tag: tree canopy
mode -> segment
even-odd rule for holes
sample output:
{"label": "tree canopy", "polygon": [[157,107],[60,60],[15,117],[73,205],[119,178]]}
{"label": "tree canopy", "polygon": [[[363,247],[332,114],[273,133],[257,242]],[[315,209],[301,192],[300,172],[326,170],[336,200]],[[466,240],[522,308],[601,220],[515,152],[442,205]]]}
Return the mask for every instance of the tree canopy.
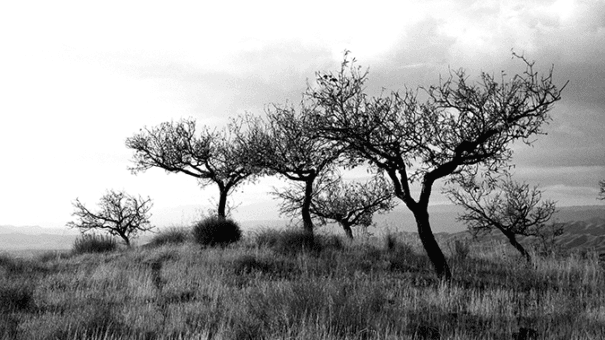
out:
{"label": "tree canopy", "polygon": [[[395,195],[402,200],[415,216],[420,239],[439,277],[448,279],[452,276],[445,258],[433,235],[429,221],[428,206],[433,186],[438,179],[444,178],[449,181],[475,173],[480,166],[488,172],[495,172],[507,166],[512,156],[511,143],[518,140],[531,145],[533,136],[543,133],[542,126],[551,120],[550,113],[554,103],[561,99],[561,90],[553,82],[552,69],[543,76],[534,70],[534,64],[517,55],[525,67],[524,71],[509,77],[503,72],[497,77],[484,71],[476,82],[471,82],[463,69],[452,72],[447,79],[440,79],[438,85],[401,92],[394,91],[371,97],[364,90],[369,74],[346,55],[338,72],[317,73],[316,84],[308,86],[305,97],[313,108],[316,130],[323,138],[343,143],[354,159],[368,162],[385,171],[393,185]],[[419,181],[420,192],[416,199],[412,193],[411,185]],[[422,90],[427,99],[421,102],[417,94]]]}
{"label": "tree canopy", "polygon": [[139,233],[153,229],[149,221],[151,215],[149,212],[152,206],[151,198],[145,198],[132,196],[122,191],[110,190],[101,197],[99,204],[99,210],[94,212],[90,210],[78,199],[73,203],[75,210],[73,214],[78,220],[66,223],[68,227],[80,229],[83,232],[102,230],[107,232],[111,235],[121,237],[127,245],[130,245],[130,238],[137,235]]}
{"label": "tree canopy", "polygon": [[199,184],[203,187],[215,183],[219,188],[220,195],[217,212],[219,217],[226,218],[227,196],[238,186],[247,180],[253,179],[258,173],[258,169],[251,166],[245,153],[245,149],[238,136],[244,132],[241,120],[234,120],[223,130],[213,130],[207,127],[202,128],[200,132],[196,132],[196,121],[192,119],[183,119],[176,122],[166,122],[151,128],[144,128],[138,133],[126,140],[126,146],[134,151],[133,160],[134,165],[130,168],[133,173],[143,172],[151,168],[160,168],[173,173],[183,173],[198,179]]}

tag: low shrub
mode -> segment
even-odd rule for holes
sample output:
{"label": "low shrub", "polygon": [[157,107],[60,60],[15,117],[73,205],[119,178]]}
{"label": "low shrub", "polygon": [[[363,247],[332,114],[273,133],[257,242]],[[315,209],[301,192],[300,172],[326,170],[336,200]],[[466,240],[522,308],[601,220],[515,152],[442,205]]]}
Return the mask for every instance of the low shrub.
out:
{"label": "low shrub", "polygon": [[108,252],[113,251],[117,249],[118,245],[115,239],[110,236],[106,236],[94,234],[85,234],[76,238],[72,252],[75,254],[96,253]]}
{"label": "low shrub", "polygon": [[308,233],[302,230],[291,229],[279,230],[273,230],[267,229],[257,233],[256,238],[256,242],[258,246],[269,248],[280,253],[289,254],[293,254],[307,251],[318,250],[319,246],[315,239],[314,235]]}
{"label": "low shrub", "polygon": [[203,246],[223,246],[223,247],[241,240],[241,229],[237,223],[230,219],[225,219],[218,217],[209,217],[195,224],[192,231],[194,241]]}
{"label": "low shrub", "polygon": [[161,231],[152,238],[148,244],[150,246],[160,246],[168,244],[181,244],[185,242],[189,239],[191,234],[189,230],[181,227],[171,227],[171,228]]}
{"label": "low shrub", "polygon": [[256,245],[260,247],[266,247],[283,254],[296,254],[302,252],[321,252],[325,250],[341,250],[345,247],[342,239],[336,235],[313,235],[309,234],[303,230],[295,229],[276,230],[266,229],[256,233],[255,240]]}

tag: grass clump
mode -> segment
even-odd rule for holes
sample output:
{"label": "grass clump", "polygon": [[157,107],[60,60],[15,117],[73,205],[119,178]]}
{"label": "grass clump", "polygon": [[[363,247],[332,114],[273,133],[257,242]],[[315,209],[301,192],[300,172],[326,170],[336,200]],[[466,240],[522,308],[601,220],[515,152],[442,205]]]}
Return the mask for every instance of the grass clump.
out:
{"label": "grass clump", "polygon": [[260,247],[267,247],[279,253],[289,255],[304,253],[318,253],[330,249],[336,251],[344,249],[344,244],[341,238],[335,235],[313,235],[308,233],[303,230],[291,229],[279,230],[265,229],[256,233],[255,240],[256,245]]}
{"label": "grass clump", "polygon": [[191,235],[190,230],[180,227],[171,227],[171,228],[161,231],[153,237],[147,245],[155,247],[170,244],[180,244],[184,243],[190,239]]}
{"label": "grass clump", "polygon": [[22,280],[16,280],[14,281],[6,281],[0,283],[0,315],[7,313],[18,311],[30,311],[34,306],[34,302],[33,287]]}
{"label": "grass clump", "polygon": [[203,246],[221,246],[223,247],[241,240],[241,230],[239,226],[235,221],[215,216],[207,218],[197,223],[193,227],[193,239],[199,244]]}
{"label": "grass clump", "polygon": [[84,234],[79,237],[75,240],[73,249],[72,250],[73,254],[100,253],[113,251],[117,249],[118,245],[114,238],[107,236],[100,235],[94,234]]}

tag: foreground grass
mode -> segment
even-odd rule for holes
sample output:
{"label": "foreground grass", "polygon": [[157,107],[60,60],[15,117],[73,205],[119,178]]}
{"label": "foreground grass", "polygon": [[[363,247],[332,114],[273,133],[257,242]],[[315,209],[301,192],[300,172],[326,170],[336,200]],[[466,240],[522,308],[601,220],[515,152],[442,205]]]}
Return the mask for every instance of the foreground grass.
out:
{"label": "foreground grass", "polygon": [[281,248],[274,233],[254,241],[249,237],[234,247],[202,249],[193,243],[169,243],[155,247],[130,249],[109,253],[62,256],[42,256],[29,260],[0,256],[0,339],[599,339],[605,337],[605,274],[596,257],[537,258],[533,264],[526,264],[505,246],[495,245],[482,249],[472,249],[468,254],[452,249],[450,260],[455,279],[449,283],[438,282],[415,240],[392,238],[386,245],[378,240],[345,244],[332,238],[318,246],[297,248],[294,241]]}

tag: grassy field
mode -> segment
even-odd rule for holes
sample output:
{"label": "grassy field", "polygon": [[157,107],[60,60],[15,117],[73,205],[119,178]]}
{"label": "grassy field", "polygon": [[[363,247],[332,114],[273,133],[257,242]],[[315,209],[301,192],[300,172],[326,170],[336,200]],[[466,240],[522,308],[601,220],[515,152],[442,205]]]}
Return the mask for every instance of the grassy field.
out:
{"label": "grassy field", "polygon": [[559,257],[537,257],[528,265],[508,245],[496,243],[468,248],[463,244],[441,244],[448,255],[455,279],[447,283],[437,281],[430,265],[416,239],[408,236],[370,237],[349,243],[335,236],[321,236],[312,244],[290,232],[266,231],[245,236],[243,240],[230,247],[204,249],[188,240],[148,247],[138,247],[93,254],[46,253],[29,259],[0,255],[0,339],[567,339],[601,339],[605,337],[605,270],[596,255],[570,255]]}

